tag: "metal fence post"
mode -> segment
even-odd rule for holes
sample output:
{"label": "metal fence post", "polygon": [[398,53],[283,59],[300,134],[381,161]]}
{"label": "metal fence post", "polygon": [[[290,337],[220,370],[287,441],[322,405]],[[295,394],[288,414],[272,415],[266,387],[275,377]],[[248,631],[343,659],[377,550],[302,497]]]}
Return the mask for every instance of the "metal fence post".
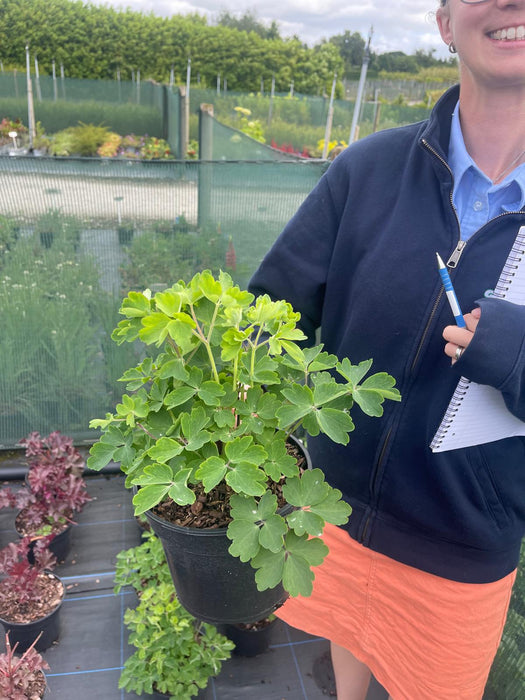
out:
{"label": "metal fence post", "polygon": [[211,204],[212,182],[213,138],[213,119],[214,113],[212,104],[201,104],[199,112],[199,161],[198,212],[198,226],[201,228],[210,221]]}

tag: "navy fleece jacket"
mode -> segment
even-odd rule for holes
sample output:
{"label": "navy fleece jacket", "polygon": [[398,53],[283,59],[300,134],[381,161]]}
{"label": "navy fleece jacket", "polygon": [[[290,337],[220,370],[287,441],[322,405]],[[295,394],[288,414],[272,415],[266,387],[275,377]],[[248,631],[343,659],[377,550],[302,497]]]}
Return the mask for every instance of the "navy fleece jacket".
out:
{"label": "navy fleece jacket", "polygon": [[387,371],[395,377],[402,396],[401,403],[387,402],[383,418],[371,418],[353,408],[355,427],[347,447],[335,444],[323,435],[307,441],[314,465],[323,468],[329,482],[340,490],[353,509],[347,528],[352,537],[373,549],[412,566],[453,580],[482,583],[500,579],[516,567],[525,524],[525,439],[517,437],[436,454],[429,447],[461,375],[501,390],[509,410],[525,421],[525,308],[484,294],[494,288],[520,226],[525,224],[525,211],[508,213],[491,220],[468,240],[451,275],[463,312],[482,307],[481,319],[473,340],[455,366],[445,354],[442,329],[455,322],[442,290],[435,253],[448,261],[460,238],[458,221],[452,203],[453,176],[446,162],[452,112],[459,96],[457,86],[443,96],[426,122],[377,133],[354,144],[337,157],[280,236],[251,280],[250,291],[286,299],[302,314],[301,327],[312,341],[318,327],[326,350],[356,363],[373,357],[373,371]]}

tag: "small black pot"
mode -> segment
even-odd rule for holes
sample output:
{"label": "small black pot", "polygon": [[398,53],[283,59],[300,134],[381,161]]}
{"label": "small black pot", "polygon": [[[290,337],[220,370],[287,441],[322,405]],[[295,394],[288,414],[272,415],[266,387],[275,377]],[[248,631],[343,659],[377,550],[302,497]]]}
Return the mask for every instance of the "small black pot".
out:
{"label": "small black pot", "polygon": [[120,245],[129,245],[133,238],[134,232],[133,228],[123,227],[119,227],[117,231],[118,233],[118,241]]}
{"label": "small black pot", "polygon": [[52,246],[54,238],[54,232],[50,231],[45,231],[47,232],[40,232],[39,237],[40,235],[40,241],[42,246],[48,249]]}
{"label": "small black pot", "polygon": [[219,625],[217,628],[219,632],[235,643],[234,654],[246,657],[253,657],[265,652],[269,646],[272,630],[275,620],[270,620],[263,626],[259,628],[245,628],[241,625]]}
{"label": "small black pot", "polygon": [[[71,541],[72,525],[70,522],[65,528],[53,537],[48,546],[48,548],[56,557],[58,563],[63,563],[69,554],[71,547]],[[35,543],[39,540],[38,536],[35,536],[33,541],[30,544],[28,555],[28,561],[32,564],[34,564],[34,557],[33,550]],[[16,525],[16,518],[15,521],[15,527],[20,537],[24,537]]]}
{"label": "small black pot", "polygon": [[[0,618],[0,623],[4,628],[5,632],[9,634],[9,638],[11,646],[18,642],[17,652],[22,653],[28,649],[42,631],[42,634],[35,646],[36,651],[43,651],[50,647],[58,638],[60,633],[60,612],[65,594],[65,588],[62,583],[63,592],[61,601],[53,611],[43,618],[27,623],[16,623]],[[51,573],[46,574],[60,581],[58,577]]]}
{"label": "small black pot", "polygon": [[[48,548],[56,557],[58,563],[63,563],[66,559],[71,549],[71,540],[72,526],[70,523],[66,528],[57,534],[50,542]],[[28,555],[28,560],[32,565],[34,562],[33,547],[37,540],[31,543]]]}

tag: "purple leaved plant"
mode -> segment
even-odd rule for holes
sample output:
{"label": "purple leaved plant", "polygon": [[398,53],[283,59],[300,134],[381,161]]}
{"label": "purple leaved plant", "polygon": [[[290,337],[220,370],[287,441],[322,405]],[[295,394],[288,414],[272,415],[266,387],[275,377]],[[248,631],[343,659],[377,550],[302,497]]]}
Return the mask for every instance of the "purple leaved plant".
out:
{"label": "purple leaved plant", "polygon": [[8,698],[12,700],[26,700],[30,698],[41,697],[46,686],[44,671],[50,667],[34,647],[38,640],[38,637],[29,648],[19,657],[15,655],[18,644],[16,642],[12,648],[7,633],[6,636],[6,651],[0,655],[0,698]]}
{"label": "purple leaved plant", "polygon": [[16,543],[11,542],[0,551],[0,573],[2,577],[0,584],[0,610],[4,607],[4,603],[15,600],[21,605],[39,604],[42,596],[42,590],[37,584],[38,578],[55,567],[56,563],[56,558],[50,551],[48,547],[53,535],[41,538],[33,544],[34,562],[30,563],[28,559],[29,550],[33,539],[28,536],[22,538]]}
{"label": "purple leaved plant", "polygon": [[[26,494],[23,488],[15,494],[8,494],[4,499],[14,499],[16,506],[23,511],[24,533],[32,533],[45,534],[49,531],[57,532],[72,521],[73,514],[82,510],[85,503],[90,500],[86,490],[86,485],[82,476],[84,464],[82,456],[74,446],[71,439],[56,431],[43,438],[35,431],[19,443],[25,447],[29,467],[27,480],[30,488]],[[0,497],[0,508],[3,503]]]}

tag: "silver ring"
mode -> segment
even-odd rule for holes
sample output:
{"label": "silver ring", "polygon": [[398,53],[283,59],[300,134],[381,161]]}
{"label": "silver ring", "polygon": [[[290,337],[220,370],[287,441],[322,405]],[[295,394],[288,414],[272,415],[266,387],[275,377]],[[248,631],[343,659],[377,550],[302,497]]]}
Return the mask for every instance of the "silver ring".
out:
{"label": "silver ring", "polygon": [[458,346],[457,347],[454,356],[454,360],[457,361],[459,360],[464,350],[464,347]]}

